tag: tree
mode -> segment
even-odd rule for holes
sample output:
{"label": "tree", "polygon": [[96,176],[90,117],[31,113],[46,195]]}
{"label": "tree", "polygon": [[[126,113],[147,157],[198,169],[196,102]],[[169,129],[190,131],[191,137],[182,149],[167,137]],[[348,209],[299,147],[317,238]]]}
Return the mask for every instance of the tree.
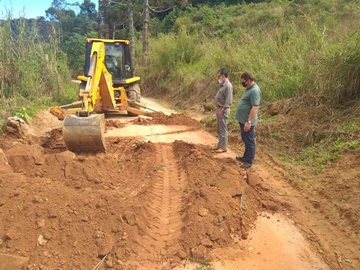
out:
{"label": "tree", "polygon": [[97,17],[96,5],[89,0],[84,0],[84,2],[83,3],[79,5],[80,9],[80,14],[78,15],[86,15],[90,20],[95,21],[96,21]]}
{"label": "tree", "polygon": [[74,75],[78,75],[81,74],[82,69],[83,69],[85,57],[84,58],[85,52],[85,37],[79,34],[75,33],[69,37],[65,42],[64,40],[64,45],[65,51],[68,56],[68,64],[72,71],[73,71]]}
{"label": "tree", "polygon": [[144,0],[144,10],[143,31],[143,35],[142,58],[142,62],[143,66],[147,66],[148,62],[148,42],[149,16],[149,0]]}
{"label": "tree", "polygon": [[130,40],[132,63],[134,63],[135,55],[135,33],[134,24],[133,11],[133,7],[132,0],[128,0],[128,12],[129,16],[128,23],[129,32]]}
{"label": "tree", "polygon": [[154,0],[154,5],[152,6],[149,5],[149,0],[144,0],[144,9],[143,30],[143,46],[142,51],[143,55],[142,62],[145,67],[148,63],[148,50],[149,42],[148,44],[149,34],[150,9],[153,13],[161,14],[170,12],[177,5],[181,6],[182,5],[184,1],[180,0],[172,0],[168,1],[158,0]]}
{"label": "tree", "polygon": [[[46,17],[50,19],[51,20],[59,22],[59,21],[63,20],[65,15],[70,11],[66,9],[68,5],[65,0],[53,0],[53,1],[50,8],[45,11],[46,15]],[[72,12],[75,14],[73,10]]]}

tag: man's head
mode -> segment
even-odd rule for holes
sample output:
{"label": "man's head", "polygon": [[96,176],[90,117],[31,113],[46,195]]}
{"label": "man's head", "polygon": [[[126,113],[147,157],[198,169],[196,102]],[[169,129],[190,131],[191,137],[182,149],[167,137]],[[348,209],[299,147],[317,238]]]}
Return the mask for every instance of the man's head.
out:
{"label": "man's head", "polygon": [[218,72],[218,76],[221,75],[219,76],[223,76],[227,78],[228,76],[228,72],[225,68],[221,68]]}
{"label": "man's head", "polygon": [[221,84],[223,84],[226,80],[228,76],[228,72],[225,68],[221,68],[218,72],[217,74],[218,82]]}
{"label": "man's head", "polygon": [[240,78],[241,78],[241,83],[244,87],[248,88],[247,87],[251,86],[254,82],[255,79],[253,74],[249,72],[246,72],[242,73],[242,74]]}

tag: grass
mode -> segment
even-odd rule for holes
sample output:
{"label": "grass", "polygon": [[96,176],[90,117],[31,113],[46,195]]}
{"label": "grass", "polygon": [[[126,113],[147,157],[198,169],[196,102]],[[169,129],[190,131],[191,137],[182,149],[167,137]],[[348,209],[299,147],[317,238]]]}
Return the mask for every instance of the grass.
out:
{"label": "grass", "polygon": [[16,111],[15,115],[21,118],[26,122],[28,123],[32,120],[31,119],[28,113],[26,108],[23,107],[19,109],[21,110],[17,112]]}
{"label": "grass", "polygon": [[10,116],[17,116],[29,122],[31,118],[36,112],[54,104],[58,101],[63,101],[71,98],[71,102],[78,91],[73,92],[74,88],[70,81],[69,70],[67,66],[67,58],[65,54],[58,49],[59,45],[59,39],[55,36],[48,36],[48,42],[43,42],[36,24],[29,24],[25,19],[21,19],[14,21],[9,18],[0,24],[0,70],[2,81],[0,88],[0,122],[3,126],[6,122],[6,118]]}
{"label": "grass", "polygon": [[94,270],[99,270],[101,266],[105,260],[107,256],[106,254],[98,263],[93,269]]}
{"label": "grass", "polygon": [[199,265],[201,266],[197,266],[193,269],[196,270],[214,270],[215,268],[213,266],[209,265]]}
{"label": "grass", "polygon": [[322,140],[314,145],[306,148],[303,150],[301,154],[296,160],[298,163],[312,170],[313,172],[318,173],[328,166],[331,162],[335,160],[341,156],[338,152],[329,152],[324,142],[326,141]]}
{"label": "grass", "polygon": [[303,185],[303,180],[296,176],[292,176],[290,180],[295,186],[300,187]]}
{"label": "grass", "polygon": [[213,270],[215,269],[213,265],[211,263],[204,259],[201,259],[192,257],[192,258],[187,259],[192,263],[193,263],[197,264],[193,270]]}
{"label": "grass", "polygon": [[163,163],[161,163],[155,167],[155,170],[159,170],[163,171],[166,170],[167,166]]}
{"label": "grass", "polygon": [[[334,103],[350,101],[360,96],[357,90],[360,86],[359,73],[359,35],[357,30],[360,26],[360,13],[356,1],[320,0],[315,4],[294,5],[287,1],[281,1],[248,5],[217,5],[217,14],[205,6],[185,12],[178,20],[187,22],[179,31],[158,35],[154,34],[151,40],[150,66],[142,76],[147,80],[159,82],[159,91],[171,96],[174,91],[178,98],[191,99],[192,93],[192,77],[208,79],[221,67],[227,67],[235,91],[234,99],[238,100],[242,91],[239,76],[245,69],[254,72],[263,93],[263,100],[267,102],[309,94],[313,95],[322,94],[330,101]],[[176,79],[181,83],[181,89],[167,88],[168,84]],[[208,91],[216,91],[216,79],[203,95],[207,96]],[[341,19],[339,13],[348,15],[351,20]],[[231,16],[237,20],[228,20],[227,16]],[[323,10],[318,6],[325,6]]]}
{"label": "grass", "polygon": [[[315,144],[304,149],[300,155],[296,160],[300,164],[307,167],[311,168],[315,173],[319,173],[321,171],[334,161],[339,158],[340,158],[346,153],[352,152],[356,152],[360,147],[360,139],[358,138],[352,140],[348,140],[345,138],[336,137],[334,138],[329,138],[326,140],[322,140]],[[347,133],[351,137],[351,133]]]}
{"label": "grass", "polygon": [[273,133],[272,132],[272,136],[276,138],[280,138],[282,133],[281,131],[277,131]]}

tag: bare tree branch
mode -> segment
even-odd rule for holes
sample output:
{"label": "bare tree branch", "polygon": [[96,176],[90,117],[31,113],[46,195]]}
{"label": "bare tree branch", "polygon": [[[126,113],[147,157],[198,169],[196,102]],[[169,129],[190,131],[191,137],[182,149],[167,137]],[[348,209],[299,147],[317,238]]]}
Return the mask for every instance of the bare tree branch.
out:
{"label": "bare tree branch", "polygon": [[149,9],[154,12],[157,13],[159,13],[167,11],[173,9],[175,6],[167,8],[168,9],[158,10],[157,10],[149,5]]}
{"label": "bare tree branch", "polygon": [[129,5],[127,3],[123,3],[110,0],[108,1],[111,3],[116,4],[124,6],[125,6]]}

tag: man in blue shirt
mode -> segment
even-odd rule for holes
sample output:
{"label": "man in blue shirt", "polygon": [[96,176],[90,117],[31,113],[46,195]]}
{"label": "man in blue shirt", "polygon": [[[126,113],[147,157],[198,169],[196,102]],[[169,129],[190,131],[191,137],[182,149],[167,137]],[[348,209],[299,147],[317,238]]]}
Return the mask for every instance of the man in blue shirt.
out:
{"label": "man in blue shirt", "polygon": [[241,84],[245,87],[245,91],[242,96],[237,106],[235,117],[235,120],[239,121],[241,137],[245,145],[245,148],[243,156],[237,156],[235,159],[243,163],[241,166],[243,168],[251,168],[255,155],[256,148],[255,133],[255,125],[257,124],[258,116],[258,111],[261,99],[261,91],[257,84],[255,83],[255,79],[253,74],[249,72],[246,72],[241,75]]}
{"label": "man in blue shirt", "polygon": [[216,121],[218,137],[219,140],[215,147],[211,149],[216,153],[222,153],[227,151],[228,137],[228,118],[230,114],[230,107],[232,102],[233,92],[233,88],[228,78],[228,73],[226,69],[223,68],[218,71],[217,75],[220,86],[215,97],[215,102],[217,107],[216,112]]}

